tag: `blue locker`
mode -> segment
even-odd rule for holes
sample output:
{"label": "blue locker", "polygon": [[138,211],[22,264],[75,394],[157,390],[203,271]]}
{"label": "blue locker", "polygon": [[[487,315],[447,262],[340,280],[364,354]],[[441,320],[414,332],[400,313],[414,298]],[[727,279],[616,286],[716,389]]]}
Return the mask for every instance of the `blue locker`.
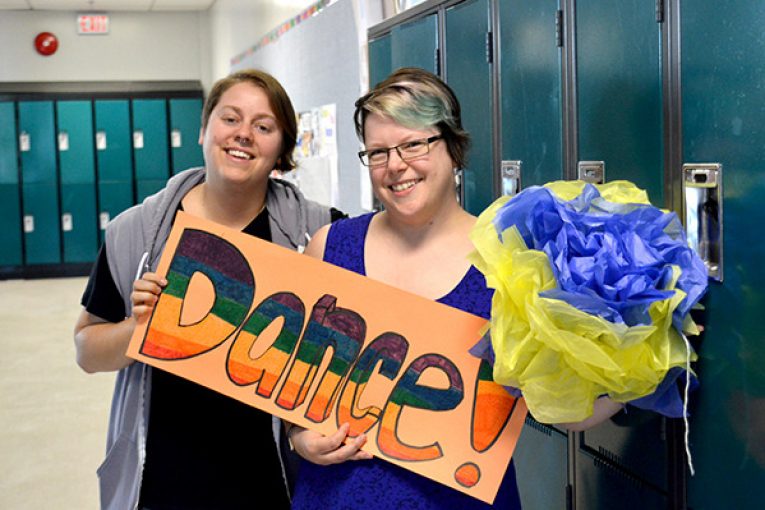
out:
{"label": "blue locker", "polygon": [[92,105],[90,101],[57,101],[56,106],[57,114],[58,148],[60,171],[60,189],[62,206],[61,225],[63,241],[63,261],[71,263],[90,262],[94,261],[98,250],[98,242],[95,169]]}
{"label": "blue locker", "polygon": [[193,98],[189,99],[169,99],[170,121],[170,140],[172,160],[172,173],[175,174],[186,169],[204,165],[202,150],[198,142],[200,134],[202,103],[201,99]]}
{"label": "blue locker", "polygon": [[53,103],[49,101],[25,101],[18,103],[19,123],[19,148],[21,157],[24,243],[26,265],[45,264],[57,264],[61,262],[61,245],[57,170]]}
{"label": "blue locker", "polygon": [[0,266],[20,266],[23,261],[23,251],[19,178],[15,105],[11,102],[0,102]]}
{"label": "blue locker", "polygon": [[103,231],[110,220],[133,204],[133,173],[129,102],[128,100],[119,99],[115,100],[95,100],[95,131],[96,157],[98,173],[98,204],[99,226],[101,233],[101,241],[103,241]]}
{"label": "blue locker", "polygon": [[486,41],[489,30],[489,7],[488,0],[474,0],[464,2],[446,10],[446,80],[457,96],[461,105],[463,125],[471,137],[471,146],[468,156],[468,165],[463,173],[464,201],[463,205],[467,211],[477,215],[491,203],[496,197],[494,186],[495,172],[493,161],[492,134],[494,129],[492,115],[492,87],[491,66],[486,57]]}

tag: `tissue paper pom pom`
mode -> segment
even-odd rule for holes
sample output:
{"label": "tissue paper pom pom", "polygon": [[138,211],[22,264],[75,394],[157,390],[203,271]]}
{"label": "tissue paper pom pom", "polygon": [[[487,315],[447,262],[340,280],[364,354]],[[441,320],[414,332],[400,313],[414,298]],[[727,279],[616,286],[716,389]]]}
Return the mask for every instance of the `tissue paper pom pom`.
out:
{"label": "tissue paper pom pom", "polygon": [[[622,403],[653,394],[673,367],[685,367],[688,352],[682,329],[697,332],[687,313],[706,290],[706,267],[689,247],[677,216],[651,206],[645,193],[630,183],[619,180],[600,187],[580,182],[556,182],[543,187],[531,187],[513,198],[503,197],[481,214],[471,236],[477,250],[472,259],[494,289],[491,322],[491,344],[493,348],[495,382],[520,389],[534,418],[549,423],[581,421],[591,415],[593,401],[603,393]],[[676,412],[679,395],[675,396],[663,385],[664,398],[643,400],[645,406],[669,415]]]}

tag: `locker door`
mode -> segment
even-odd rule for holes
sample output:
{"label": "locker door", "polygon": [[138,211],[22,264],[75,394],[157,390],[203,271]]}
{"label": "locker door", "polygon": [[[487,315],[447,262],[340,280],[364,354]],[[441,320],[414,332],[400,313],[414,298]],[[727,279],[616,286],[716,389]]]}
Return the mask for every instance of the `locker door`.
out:
{"label": "locker door", "polygon": [[56,264],[61,263],[58,186],[57,181],[53,103],[48,101],[19,102],[19,133],[22,174],[22,194],[24,217],[23,224],[24,232],[25,264]]}
{"label": "locker door", "polygon": [[647,190],[650,200],[657,206],[664,206],[663,158],[661,25],[656,21],[655,3],[635,0],[577,0],[576,5],[576,28],[577,62],[579,161],[605,161],[605,176],[607,181],[626,179]]}
{"label": "locker door", "polygon": [[62,208],[61,225],[63,241],[63,260],[70,263],[91,262],[95,260],[98,247],[95,168],[92,105],[90,101],[58,101],[56,105],[57,113],[58,143]]}
{"label": "locker door", "polygon": [[18,159],[15,105],[11,102],[0,102],[0,262],[0,266],[20,266],[22,262],[22,237],[21,210],[19,194]]}
{"label": "locker door", "polygon": [[565,431],[549,425],[541,424],[528,415],[513,455],[517,482],[523,510],[567,509],[567,488],[568,480],[567,473],[568,439]]}
{"label": "locker door", "polygon": [[174,174],[187,169],[204,165],[201,147],[198,143],[200,132],[202,105],[202,99],[170,99],[170,120],[172,156],[172,169]]}
{"label": "locker door", "polygon": [[[517,0],[498,1],[499,31],[502,161],[521,161],[521,186],[528,187],[563,178],[562,146],[561,73],[561,54],[555,40],[555,23],[559,0],[539,0],[532,2]],[[523,428],[520,440],[513,455],[522,507],[527,510],[567,509],[568,461],[568,437],[564,430],[537,422],[529,415]]]}
{"label": "locker door", "polygon": [[168,177],[169,171],[169,158],[166,101],[162,99],[137,99],[132,101],[133,129],[133,152],[135,164],[135,172],[137,201],[141,202],[145,197],[157,191],[163,187]]}
{"label": "locker door", "polygon": [[408,23],[394,27],[391,31],[391,70],[395,70],[401,67],[419,67],[438,75],[437,62],[437,15],[433,14]]}
{"label": "locker door", "polygon": [[468,156],[468,163],[463,175],[464,197],[464,206],[467,211],[477,215],[495,199],[492,139],[493,125],[491,113],[492,109],[492,99],[491,68],[486,58],[486,42],[489,31],[489,11],[488,0],[471,0],[450,8],[446,12],[446,30],[445,35],[446,57],[446,81],[454,91],[460,101],[463,125],[470,135],[472,144]]}
{"label": "locker door", "polygon": [[706,329],[700,345],[698,371],[701,383],[690,423],[690,445],[697,475],[689,478],[688,505],[695,510],[709,510],[723,508],[762,508],[765,501],[765,328],[762,319],[765,308],[765,250],[763,200],[765,193],[765,56],[765,3],[700,0],[680,5],[682,60],[682,112],[683,162],[688,163],[721,163],[723,167],[723,283],[711,282],[705,303]]}
{"label": "locker door", "polygon": [[101,231],[101,241],[103,241],[103,231],[110,220],[133,204],[133,177],[129,104],[128,100],[96,100],[95,105],[95,130],[96,156],[98,172],[98,186],[99,200],[98,204],[99,224]]}
{"label": "locker door", "polygon": [[[577,0],[576,5],[576,54],[579,160],[605,161],[605,181],[626,179],[647,190],[653,204],[664,208],[664,167],[661,25],[656,22],[656,3],[637,0]],[[575,490],[577,508],[600,509],[622,508],[627,509],[666,508],[669,504],[670,490],[668,474],[670,455],[666,420],[657,414],[630,408],[627,413],[621,413],[605,423],[586,432],[576,435]]]}
{"label": "locker door", "polygon": [[388,34],[373,40],[370,40],[368,44],[369,72],[369,87],[370,89],[383,80],[392,72],[391,49],[391,35]]}
{"label": "locker door", "polygon": [[555,26],[558,0],[539,0],[532,2],[517,0],[504,0],[498,3],[500,20],[502,151],[502,160],[521,161],[522,183],[524,187],[542,184],[563,178],[562,146],[561,73],[561,52],[555,41]]}

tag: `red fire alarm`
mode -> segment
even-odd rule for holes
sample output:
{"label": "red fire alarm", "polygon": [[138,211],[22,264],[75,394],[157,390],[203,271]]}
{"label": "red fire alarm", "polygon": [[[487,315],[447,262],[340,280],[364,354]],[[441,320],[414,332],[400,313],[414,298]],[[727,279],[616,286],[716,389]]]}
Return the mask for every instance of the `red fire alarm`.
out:
{"label": "red fire alarm", "polygon": [[50,56],[56,52],[58,48],[58,40],[56,36],[49,32],[40,32],[35,38],[34,43],[36,51],[43,56]]}

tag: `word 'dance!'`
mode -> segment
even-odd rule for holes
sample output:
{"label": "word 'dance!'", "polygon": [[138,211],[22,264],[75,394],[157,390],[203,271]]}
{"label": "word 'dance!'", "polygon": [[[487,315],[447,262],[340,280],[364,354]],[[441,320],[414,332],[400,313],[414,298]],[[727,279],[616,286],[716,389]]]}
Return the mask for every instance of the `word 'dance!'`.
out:
{"label": "word 'dance!'", "polygon": [[149,320],[137,327],[127,353],[135,359],[194,381],[304,427],[331,435],[341,423],[350,423],[350,436],[366,433],[370,439],[364,448],[373,454],[486,501],[493,501],[511,455],[526,413],[525,403],[494,383],[489,365],[466,352],[478,340],[485,320],[206,221],[179,213],[157,270],[168,282]]}

